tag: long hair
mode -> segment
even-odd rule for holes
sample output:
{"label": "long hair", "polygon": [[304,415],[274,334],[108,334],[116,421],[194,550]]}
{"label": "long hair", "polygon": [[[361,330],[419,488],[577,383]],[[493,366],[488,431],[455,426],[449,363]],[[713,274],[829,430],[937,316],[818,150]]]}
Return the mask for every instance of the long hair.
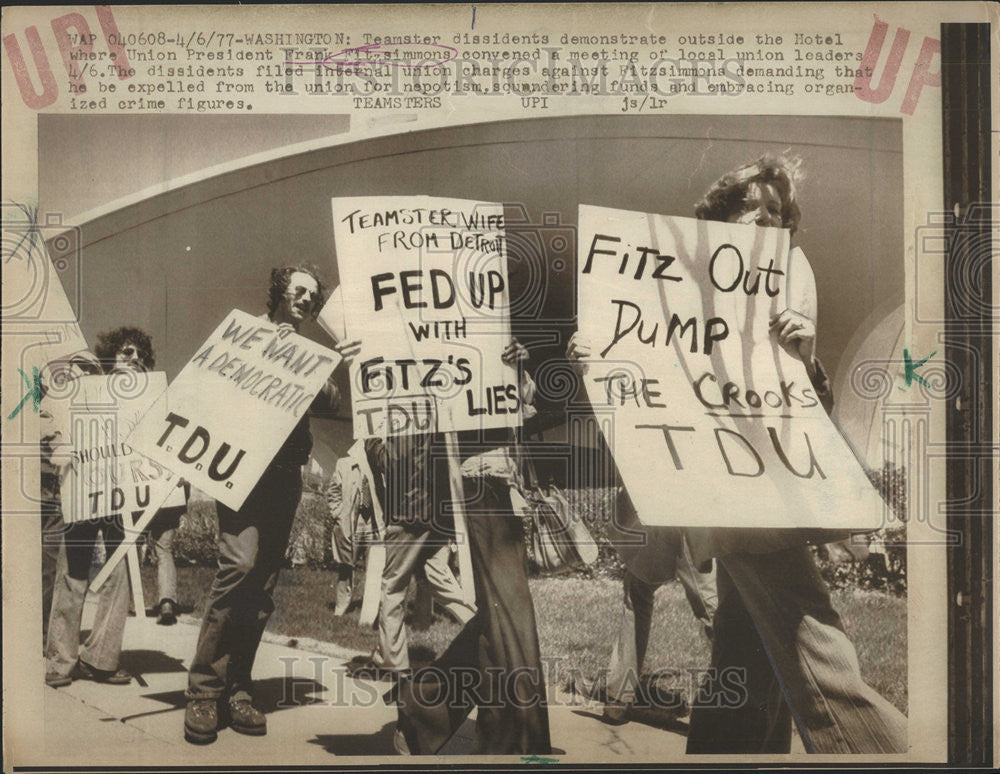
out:
{"label": "long hair", "polygon": [[800,171],[801,159],[797,156],[789,157],[766,154],[755,161],[725,175],[714,183],[705,195],[695,206],[695,216],[699,219],[721,221],[727,221],[733,213],[739,212],[745,201],[751,184],[773,184],[782,200],[782,224],[794,235],[802,216],[796,200],[796,187],[802,178]]}
{"label": "long hair", "polygon": [[318,296],[315,300],[311,312],[312,319],[316,319],[326,299],[326,288],[316,267],[310,264],[300,264],[277,268],[272,268],[270,278],[270,285],[267,306],[269,315],[273,315],[288,288],[291,275],[296,272],[301,272],[309,275],[316,281],[318,289]]}
{"label": "long hair", "polygon": [[114,367],[117,353],[127,344],[132,344],[138,350],[141,361],[147,370],[151,370],[155,366],[155,361],[151,338],[144,330],[134,327],[120,327],[99,335],[95,348],[95,354],[100,362],[105,373],[110,373]]}

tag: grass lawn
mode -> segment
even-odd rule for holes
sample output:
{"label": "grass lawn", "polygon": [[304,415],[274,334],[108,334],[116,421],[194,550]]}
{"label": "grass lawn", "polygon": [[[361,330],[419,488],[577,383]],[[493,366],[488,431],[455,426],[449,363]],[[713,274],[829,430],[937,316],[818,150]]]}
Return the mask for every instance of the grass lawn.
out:
{"label": "grass lawn", "polygon": [[[574,670],[590,678],[606,667],[618,629],[622,594],[620,581],[604,579],[542,578],[531,581],[543,658],[548,661],[549,679],[563,687]],[[876,592],[834,591],[832,599],[856,648],[864,679],[903,712],[907,710],[906,655],[907,644],[906,599]],[[287,637],[312,637],[362,652],[370,652],[378,640],[376,631],[358,627],[359,601],[345,617],[333,616],[333,575],[328,570],[283,569],[276,592],[276,609],[267,630]],[[678,669],[677,687],[689,691],[698,670],[708,666],[711,652],[686,602],[679,582],[662,587],[657,593],[646,670]],[[409,643],[413,662],[428,661],[443,650],[459,630],[459,625],[439,615],[425,632],[410,630]],[[179,602],[201,616],[215,570],[205,567],[178,567]],[[148,598],[152,599],[155,568],[143,568]]]}

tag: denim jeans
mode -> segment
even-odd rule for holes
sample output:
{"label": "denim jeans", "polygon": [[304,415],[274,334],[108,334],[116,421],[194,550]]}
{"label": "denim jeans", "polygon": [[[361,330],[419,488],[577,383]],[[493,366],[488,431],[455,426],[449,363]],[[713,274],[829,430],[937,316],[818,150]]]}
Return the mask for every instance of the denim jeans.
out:
{"label": "denim jeans", "polygon": [[461,587],[448,565],[449,546],[441,543],[444,537],[429,530],[408,528],[398,524],[388,526],[385,538],[386,560],[382,581],[379,620],[380,640],[372,660],[382,669],[405,671],[410,668],[406,627],[404,622],[406,593],[412,577],[422,568],[434,598],[450,615],[464,625],[474,616],[475,608],[464,601]]}
{"label": "denim jeans", "polygon": [[149,526],[149,535],[152,547],[155,552],[157,568],[157,590],[155,600],[160,601],[167,599],[177,602],[177,578],[176,567],[173,554],[173,543],[176,532],[179,526],[180,517],[186,508],[180,507],[160,509]]}
{"label": "denim jeans", "polygon": [[[608,697],[626,703],[634,701],[650,636],[655,590],[663,584],[646,582],[626,570],[623,581],[624,597],[618,636],[612,651],[606,682]],[[686,544],[682,541],[682,549],[675,558],[675,573],[683,588],[692,612],[708,638],[712,638],[712,624],[717,602],[717,596],[714,572],[702,573],[693,565]]]}
{"label": "denim jeans", "polygon": [[62,519],[60,502],[56,499],[48,498],[43,496],[40,506],[42,545],[42,617],[42,632],[43,650],[46,642],[59,557],[65,526]]}
{"label": "denim jeans", "polygon": [[290,533],[302,492],[301,467],[292,465],[271,465],[239,510],[235,511],[218,502],[217,507],[219,523],[219,552],[218,567],[189,674],[188,698],[217,698],[227,694],[233,698],[248,699],[252,697],[251,671],[263,631],[274,608],[273,595],[280,568],[283,564]]}
{"label": "denim jeans", "polygon": [[57,561],[46,647],[47,672],[69,676],[78,658],[98,670],[113,671],[117,669],[129,607],[130,594],[126,562],[120,562],[100,590],[94,622],[88,638],[80,649],[80,631],[93,553],[98,534],[102,532],[108,557],[123,538],[121,521],[104,520],[99,522],[76,522],[65,526]]}
{"label": "denim jeans", "polygon": [[807,545],[761,554],[741,553],[717,557],[719,605],[716,615],[710,679],[703,684],[694,703],[687,743],[688,754],[789,753],[793,719],[808,753],[898,753],[906,751],[906,717],[862,680],[854,647],[848,639]]}

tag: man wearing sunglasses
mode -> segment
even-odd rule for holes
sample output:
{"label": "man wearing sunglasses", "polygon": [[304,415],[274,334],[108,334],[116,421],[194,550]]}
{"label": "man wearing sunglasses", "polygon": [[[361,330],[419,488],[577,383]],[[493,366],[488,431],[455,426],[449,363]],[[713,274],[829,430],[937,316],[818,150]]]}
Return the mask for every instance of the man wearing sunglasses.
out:
{"label": "man wearing sunglasses", "polygon": [[[308,462],[312,446],[309,415],[334,416],[339,406],[340,394],[331,377],[312,403],[310,410],[292,431],[238,512],[218,502],[219,548],[218,568],[189,673],[185,722],[185,739],[198,745],[215,741],[219,727],[226,723],[238,733],[257,736],[266,734],[266,716],[253,705],[251,671],[261,637],[274,607],[273,594],[302,492],[301,467]],[[324,303],[324,288],[315,268],[297,265],[272,270],[265,318],[280,331],[298,332],[303,322],[315,318]]]}

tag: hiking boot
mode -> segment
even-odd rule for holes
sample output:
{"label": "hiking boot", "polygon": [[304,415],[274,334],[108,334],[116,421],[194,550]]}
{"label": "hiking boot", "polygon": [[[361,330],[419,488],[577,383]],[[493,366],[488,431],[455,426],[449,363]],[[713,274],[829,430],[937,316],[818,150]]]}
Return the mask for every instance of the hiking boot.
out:
{"label": "hiking boot", "polygon": [[266,719],[263,713],[252,705],[248,699],[230,699],[228,706],[229,714],[229,724],[231,728],[241,734],[261,736],[266,734]]}
{"label": "hiking boot", "polygon": [[217,699],[212,698],[190,699],[186,708],[184,725],[185,733],[185,738],[188,742],[196,744],[207,744],[216,741],[219,724]]}
{"label": "hiking boot", "polygon": [[132,675],[122,668],[115,670],[101,670],[94,667],[79,659],[76,666],[76,677],[80,679],[113,685],[126,685],[132,682]]}
{"label": "hiking boot", "polygon": [[166,598],[159,603],[159,613],[157,621],[157,625],[174,625],[177,621],[175,603],[172,599]]}
{"label": "hiking boot", "polygon": [[55,688],[67,686],[71,684],[73,680],[70,675],[64,675],[57,672],[47,672],[45,676],[46,685]]}

